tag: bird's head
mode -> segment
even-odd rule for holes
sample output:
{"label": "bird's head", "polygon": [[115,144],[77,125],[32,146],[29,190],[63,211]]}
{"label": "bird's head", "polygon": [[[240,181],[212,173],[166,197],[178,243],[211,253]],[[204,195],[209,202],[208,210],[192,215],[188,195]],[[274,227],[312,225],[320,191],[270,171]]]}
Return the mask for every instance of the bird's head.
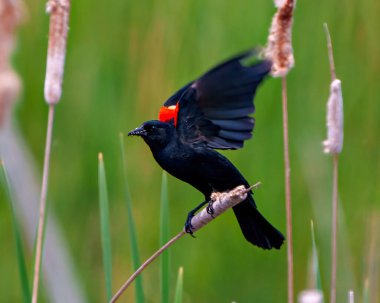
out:
{"label": "bird's head", "polygon": [[144,139],[145,142],[149,145],[151,149],[154,148],[162,148],[166,146],[170,141],[173,137],[175,130],[174,125],[156,120],[152,120],[150,121],[144,122],[141,126],[135,129],[128,133],[128,136],[139,136]]}

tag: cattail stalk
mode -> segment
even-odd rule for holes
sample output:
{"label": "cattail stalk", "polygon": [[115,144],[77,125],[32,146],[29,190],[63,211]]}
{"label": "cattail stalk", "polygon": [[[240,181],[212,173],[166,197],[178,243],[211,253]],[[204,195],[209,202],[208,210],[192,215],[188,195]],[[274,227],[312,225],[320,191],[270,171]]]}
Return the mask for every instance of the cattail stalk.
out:
{"label": "cattail stalk", "polygon": [[37,234],[37,239],[35,259],[34,270],[33,285],[32,302],[36,303],[38,298],[38,290],[39,284],[40,272],[43,250],[43,236],[45,225],[46,213],[45,215],[46,207],[46,202],[48,182],[49,168],[51,148],[53,126],[54,116],[54,105],[50,105],[49,110],[47,132],[45,150],[42,184],[40,201],[39,220]]}
{"label": "cattail stalk", "polygon": [[363,294],[363,302],[380,303],[380,294],[379,290],[380,284],[379,276],[380,264],[380,258],[379,254],[380,240],[379,230],[380,226],[380,216],[378,211],[372,211],[371,216],[368,223],[367,234],[368,235],[366,248],[367,254],[365,261],[365,269],[364,276],[366,277],[364,281]]}
{"label": "cattail stalk", "polygon": [[289,143],[288,117],[287,102],[287,96],[286,75],[294,65],[294,60],[292,42],[292,35],[293,13],[295,5],[295,0],[275,0],[275,4],[278,9],[273,18],[269,33],[267,45],[264,51],[264,56],[272,62],[271,76],[276,77],[282,77],[282,100],[283,122],[284,159],[285,187],[286,226],[287,250],[287,263],[288,299],[288,303],[294,303],[293,252],[292,225],[291,185],[290,170]]}
{"label": "cattail stalk", "polygon": [[[213,202],[213,206],[214,212],[211,216],[207,211],[207,207],[203,208],[200,212],[193,217],[191,221],[192,227],[192,231],[195,232],[197,231],[229,209],[241,202],[245,200],[249,191],[255,189],[259,187],[261,183],[259,182],[247,189],[243,186],[239,186],[232,190],[228,192],[220,193],[214,193],[211,195],[211,199]],[[131,284],[147,267],[151,263],[158,257],[167,249],[171,246],[183,236],[187,233],[184,229],[176,235],[158,250],[139,267],[121,287],[117,292],[111,299],[110,303],[113,303],[117,301],[123,293]]]}
{"label": "cattail stalk", "polygon": [[294,272],[293,249],[292,216],[291,193],[290,165],[289,146],[288,118],[287,103],[287,95],[286,76],[282,76],[282,97],[283,121],[284,155],[285,177],[285,190],[286,212],[286,224],[287,246],[287,259],[288,269],[287,273],[288,287],[288,303],[294,303]]}
{"label": "cattail stalk", "polygon": [[66,43],[67,35],[70,4],[70,0],[49,0],[46,7],[47,12],[50,16],[49,41],[48,45],[47,64],[45,82],[45,100],[49,106],[49,109],[46,140],[44,162],[40,201],[39,220],[37,234],[36,254],[35,257],[33,284],[32,303],[37,303],[40,275],[40,271],[43,253],[43,236],[45,227],[46,215],[46,205],[48,182],[50,161],[51,147],[53,129],[55,104],[59,102],[62,92],[62,83],[64,67],[64,63],[66,54]]}
{"label": "cattail stalk", "polygon": [[333,158],[333,185],[332,208],[332,222],[331,245],[331,280],[330,285],[331,289],[330,300],[331,303],[336,303],[336,283],[337,261],[337,232],[338,210],[338,189],[337,191],[338,183],[338,155],[334,153]]}

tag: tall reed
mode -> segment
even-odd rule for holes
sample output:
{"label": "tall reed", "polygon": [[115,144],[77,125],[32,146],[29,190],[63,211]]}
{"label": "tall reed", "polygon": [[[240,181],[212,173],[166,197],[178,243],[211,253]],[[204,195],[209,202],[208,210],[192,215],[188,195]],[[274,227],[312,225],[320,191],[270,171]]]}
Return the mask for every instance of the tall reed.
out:
{"label": "tall reed", "polygon": [[337,239],[338,217],[338,161],[343,145],[343,101],[341,87],[341,82],[336,77],[331,38],[326,22],[324,25],[327,41],[328,53],[330,65],[331,81],[330,90],[330,94],[327,106],[327,138],[323,143],[325,153],[332,155],[333,161],[333,173],[332,196],[332,220],[331,243],[331,268],[330,303],[336,303],[336,282],[337,260]]}
{"label": "tall reed", "polygon": [[45,83],[45,100],[49,107],[44,160],[41,192],[39,214],[39,220],[37,232],[37,239],[34,269],[32,303],[37,303],[40,275],[41,264],[43,256],[43,245],[46,216],[46,206],[51,150],[55,105],[59,102],[62,92],[62,82],[64,70],[64,65],[66,54],[66,46],[70,5],[70,0],[49,0],[46,7],[46,11],[50,14],[50,23],[48,49]]}
{"label": "tall reed", "polygon": [[290,171],[289,138],[288,105],[286,75],[294,65],[294,60],[292,44],[292,35],[293,13],[295,2],[294,0],[275,0],[277,11],[272,20],[266,48],[264,52],[265,57],[272,61],[272,66],[271,75],[274,77],[282,77],[282,102],[283,124],[284,167],[285,191],[286,225],[287,251],[287,271],[288,293],[288,303],[294,303],[294,297],[293,242],[292,221],[291,185]]}

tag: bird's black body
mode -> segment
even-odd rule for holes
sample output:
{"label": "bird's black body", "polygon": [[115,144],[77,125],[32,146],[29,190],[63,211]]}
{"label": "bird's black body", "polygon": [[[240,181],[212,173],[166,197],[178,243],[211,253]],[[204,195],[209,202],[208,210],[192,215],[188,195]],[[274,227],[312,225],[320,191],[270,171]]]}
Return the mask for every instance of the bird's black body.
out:
{"label": "bird's black body", "polygon": [[[265,61],[250,67],[241,66],[240,60],[251,54],[246,54],[226,62],[183,88],[168,100],[165,104],[169,106],[176,104],[176,114],[167,121],[152,120],[144,123],[129,134],[141,136],[150,148],[155,159],[161,167],[175,177],[191,185],[204,194],[205,201],[209,201],[212,191],[222,192],[230,190],[240,185],[249,186],[248,182],[228,159],[213,149],[235,149],[241,147],[244,140],[250,137],[250,133],[253,127],[253,120],[246,115],[253,111],[252,99],[257,86],[269,70],[270,64]],[[265,249],[280,248],[284,240],[283,235],[278,231],[258,212],[251,193],[249,193],[247,199],[233,208],[245,238],[250,242]],[[194,213],[190,211],[190,219]],[[224,102],[217,102],[224,98]]]}

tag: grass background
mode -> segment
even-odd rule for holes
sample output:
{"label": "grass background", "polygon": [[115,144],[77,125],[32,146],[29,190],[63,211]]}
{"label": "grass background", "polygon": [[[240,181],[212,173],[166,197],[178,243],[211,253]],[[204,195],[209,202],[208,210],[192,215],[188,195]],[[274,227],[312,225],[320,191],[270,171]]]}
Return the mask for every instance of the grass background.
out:
{"label": "grass background", "polygon": [[[63,98],[57,109],[54,134],[49,190],[50,208],[64,227],[65,235],[90,302],[105,301],[98,209],[97,154],[103,152],[107,170],[113,252],[113,288],[120,286],[131,271],[121,156],[119,150],[119,131],[127,132],[143,121],[157,117],[159,107],[172,92],[225,58],[256,45],[265,43],[274,8],[271,0],[222,0],[98,1],[81,0],[72,2]],[[293,34],[296,66],[288,78],[288,87],[294,221],[295,288],[297,292],[307,287],[308,257],[311,252],[310,219],[314,220],[322,270],[322,283],[326,291],[329,284],[330,248],[331,159],[322,154],[321,142],[325,136],[325,112],[330,78],[325,38],[322,23],[328,22],[333,41],[337,73],[342,82],[345,105],[345,141],[341,161],[339,186],[345,225],[340,234],[338,273],[338,301],[345,299],[348,288],[353,288],[360,294],[364,280],[368,216],[379,209],[380,189],[380,154],[377,146],[380,138],[380,87],[378,83],[380,68],[380,42],[378,38],[380,2],[373,0],[354,1],[323,0],[319,1],[297,1]],[[184,302],[283,302],[286,297],[286,250],[266,252],[253,247],[244,241],[233,216],[230,212],[199,233],[196,239],[186,237],[171,249],[171,281],[174,289],[177,267],[184,266]],[[264,186],[254,195],[260,210],[276,226],[285,233],[285,223],[280,80],[268,79],[256,97],[256,125],[254,136],[241,151],[225,152],[252,184],[260,179]],[[24,90],[15,112],[17,120],[37,162],[42,167],[47,108],[43,101],[43,93],[48,25],[48,18],[44,12],[45,1],[31,0],[26,3],[28,18],[21,31],[14,63],[24,82]],[[141,254],[144,260],[159,246],[159,210],[161,171],[142,140],[126,138],[126,161]],[[0,191],[0,292],[4,301],[21,301],[21,296],[9,209],[4,193]],[[201,202],[202,196],[188,185],[169,177],[170,230],[173,235],[182,227],[188,211]],[[153,303],[159,301],[158,261],[143,274],[146,298]],[[133,289],[126,294],[125,301],[133,301]]]}

